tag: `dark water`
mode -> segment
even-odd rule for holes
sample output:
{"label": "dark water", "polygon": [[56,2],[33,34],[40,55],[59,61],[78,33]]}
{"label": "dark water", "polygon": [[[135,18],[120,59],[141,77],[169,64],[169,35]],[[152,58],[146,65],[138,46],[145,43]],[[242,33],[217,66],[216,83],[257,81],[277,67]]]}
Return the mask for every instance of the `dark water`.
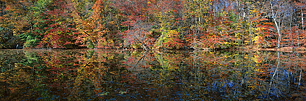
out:
{"label": "dark water", "polygon": [[140,51],[93,50],[0,50],[0,88],[0,100],[120,100],[217,100],[254,100],[258,99],[269,100],[306,100],[306,94],[305,71],[306,69],[306,54],[296,53],[270,52],[203,52],[181,51],[150,52]]}

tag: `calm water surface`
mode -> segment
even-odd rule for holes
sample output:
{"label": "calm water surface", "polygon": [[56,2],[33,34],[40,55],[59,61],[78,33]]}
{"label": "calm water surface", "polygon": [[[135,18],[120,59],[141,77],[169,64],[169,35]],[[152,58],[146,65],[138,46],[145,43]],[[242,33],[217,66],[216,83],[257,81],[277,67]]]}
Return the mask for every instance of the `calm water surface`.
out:
{"label": "calm water surface", "polygon": [[296,53],[272,52],[222,52],[218,51],[212,52],[174,51],[159,52],[155,51],[146,52],[144,51],[128,51],[106,50],[0,50],[0,100],[120,100],[219,100],[254,100],[258,99],[269,100],[306,100],[306,94],[305,72],[306,68],[306,54]]}

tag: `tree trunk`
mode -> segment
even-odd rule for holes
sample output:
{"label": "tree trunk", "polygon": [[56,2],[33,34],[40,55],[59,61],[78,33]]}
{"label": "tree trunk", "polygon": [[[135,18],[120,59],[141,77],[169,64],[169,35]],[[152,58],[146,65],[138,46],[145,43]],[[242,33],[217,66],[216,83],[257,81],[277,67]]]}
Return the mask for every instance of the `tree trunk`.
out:
{"label": "tree trunk", "polygon": [[282,35],[281,36],[279,25],[276,20],[276,15],[274,13],[272,2],[271,0],[270,2],[272,13],[272,17],[275,24],[278,35],[278,48],[280,48],[280,42]]}

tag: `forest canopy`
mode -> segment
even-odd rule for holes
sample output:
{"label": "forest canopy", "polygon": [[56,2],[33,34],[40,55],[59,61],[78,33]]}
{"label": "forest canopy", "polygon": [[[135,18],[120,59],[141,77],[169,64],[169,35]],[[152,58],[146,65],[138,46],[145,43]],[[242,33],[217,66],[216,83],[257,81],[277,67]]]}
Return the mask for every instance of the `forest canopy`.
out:
{"label": "forest canopy", "polygon": [[104,49],[117,48],[124,48],[143,49],[147,50],[154,49],[223,49],[244,47],[255,48],[270,48],[293,47],[305,47],[305,36],[306,0],[0,0],[0,48],[17,48],[21,46],[24,48],[58,48],[62,49],[79,48],[99,48]]}

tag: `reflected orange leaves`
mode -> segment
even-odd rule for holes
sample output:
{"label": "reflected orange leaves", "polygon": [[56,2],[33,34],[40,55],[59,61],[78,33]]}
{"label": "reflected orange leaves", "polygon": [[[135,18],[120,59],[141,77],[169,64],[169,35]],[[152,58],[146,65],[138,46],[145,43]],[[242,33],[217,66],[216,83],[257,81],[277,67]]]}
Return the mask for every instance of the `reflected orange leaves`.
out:
{"label": "reflected orange leaves", "polygon": [[[290,85],[297,85],[299,79],[304,80],[304,55],[296,55],[289,53],[280,53],[268,52],[225,52],[179,51],[147,52],[138,50],[136,52],[113,50],[96,50],[64,50],[42,51],[24,52],[27,59],[22,64],[16,64],[14,69],[1,73],[0,78],[0,82],[6,82],[9,86],[5,86],[9,91],[15,94],[20,91],[26,91],[29,86],[36,89],[47,89],[54,92],[60,92],[58,90],[63,90],[64,94],[51,93],[59,96],[68,97],[70,96],[77,97],[81,96],[79,92],[90,91],[92,95],[103,99],[109,99],[117,97],[112,95],[127,95],[141,92],[150,96],[161,96],[183,92],[186,94],[193,94],[193,92],[204,92],[198,94],[201,96],[214,96],[220,91],[228,96],[235,98],[234,96],[251,96],[256,97],[251,92],[256,91],[262,95],[267,94],[267,89],[279,89],[282,93],[294,86],[287,85],[289,80]],[[35,85],[39,85],[45,88],[35,88]],[[159,93],[161,89],[164,93]],[[85,97],[90,95],[81,95]],[[38,60],[34,62],[30,60]],[[272,76],[277,73],[278,75]]]}

